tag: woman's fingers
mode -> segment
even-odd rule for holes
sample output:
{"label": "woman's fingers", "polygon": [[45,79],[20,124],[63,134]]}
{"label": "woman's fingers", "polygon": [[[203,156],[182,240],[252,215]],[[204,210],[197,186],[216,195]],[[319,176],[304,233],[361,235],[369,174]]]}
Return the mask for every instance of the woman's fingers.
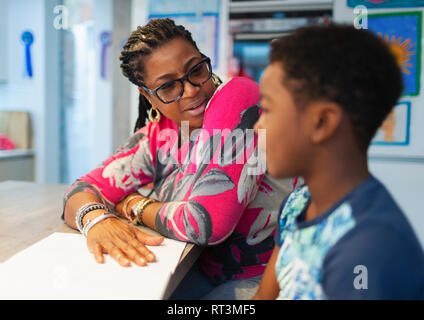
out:
{"label": "woman's fingers", "polygon": [[154,246],[159,245],[164,241],[164,237],[162,236],[152,236],[145,233],[135,228],[135,233],[136,237],[142,244]]}
{"label": "woman's fingers", "polygon": [[103,250],[100,244],[98,243],[96,243],[93,249],[93,252],[96,262],[101,264],[104,263]]}
{"label": "woman's fingers", "polygon": [[139,266],[143,266],[146,265],[147,261],[153,261],[154,259],[152,260],[150,256],[149,258],[150,251],[147,251],[143,250],[144,245],[142,245],[136,240],[135,239],[127,240],[122,239],[122,240],[119,244],[119,246],[127,257],[133,262]]}
{"label": "woman's fingers", "polygon": [[87,236],[87,244],[90,250],[94,255],[96,262],[100,263],[104,263],[104,253],[108,254],[122,266],[130,266],[132,262],[139,266],[143,266],[156,260],[155,254],[144,245],[159,245],[165,239],[161,236],[151,236],[141,231],[133,226],[115,219],[108,220],[103,223],[99,223],[98,228],[92,230]]}
{"label": "woman's fingers", "polygon": [[116,243],[132,261],[138,265],[142,266],[149,262],[153,262],[156,258],[153,252],[151,251],[134,236],[134,234],[129,235],[127,234],[125,239],[122,235],[120,239],[116,239]]}
{"label": "woman's fingers", "polygon": [[124,252],[117,247],[115,247],[108,252],[110,252],[109,255],[121,265],[121,266],[126,267],[130,266],[131,264],[130,260],[127,257]]}
{"label": "woman's fingers", "polygon": [[149,262],[152,262],[156,260],[156,258],[153,252],[151,251],[144,245],[139,241],[136,239],[135,239],[131,241],[131,244],[143,258]]}

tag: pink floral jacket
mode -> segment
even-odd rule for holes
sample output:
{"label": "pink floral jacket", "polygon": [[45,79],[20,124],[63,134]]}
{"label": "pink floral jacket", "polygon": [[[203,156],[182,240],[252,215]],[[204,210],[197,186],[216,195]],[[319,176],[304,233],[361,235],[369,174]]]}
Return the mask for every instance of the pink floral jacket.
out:
{"label": "pink floral jacket", "polygon": [[253,131],[253,126],[259,115],[259,91],[256,83],[246,78],[234,78],[219,87],[210,100],[206,109],[203,127],[182,138],[181,147],[178,147],[178,135],[184,136],[184,122],[180,129],[173,121],[162,116],[158,123],[150,123],[136,132],[108,159],[99,166],[75,182],[66,193],[64,203],[73,194],[82,191],[94,192],[111,210],[120,200],[144,186],[152,184],[158,200],[164,203],[156,216],[156,230],[167,237],[206,246],[200,258],[200,266],[207,275],[218,282],[229,279],[253,277],[262,274],[274,245],[273,237],[280,203],[292,189],[289,181],[277,181],[264,174],[265,168],[258,152],[258,140]]}

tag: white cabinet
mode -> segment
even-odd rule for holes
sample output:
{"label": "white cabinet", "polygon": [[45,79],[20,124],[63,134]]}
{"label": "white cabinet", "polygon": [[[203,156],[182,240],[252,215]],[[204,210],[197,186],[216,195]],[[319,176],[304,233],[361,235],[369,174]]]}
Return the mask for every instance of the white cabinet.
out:
{"label": "white cabinet", "polygon": [[13,180],[34,181],[35,176],[34,169],[34,154],[32,150],[12,150],[8,151],[0,150],[0,181]]}

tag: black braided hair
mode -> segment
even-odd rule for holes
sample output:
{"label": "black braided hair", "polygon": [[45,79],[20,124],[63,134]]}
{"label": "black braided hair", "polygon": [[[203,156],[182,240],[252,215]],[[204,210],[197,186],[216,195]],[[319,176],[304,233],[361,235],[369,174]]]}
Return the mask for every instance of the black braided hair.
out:
{"label": "black braided hair", "polygon": [[331,24],[327,25],[317,25],[300,28],[288,35],[271,42],[270,63],[280,62],[283,67],[284,77],[281,81],[291,92],[298,107],[306,107],[311,101],[331,101],[337,103],[345,112],[353,126],[354,133],[357,141],[362,150],[366,151],[375,133],[398,100],[403,90],[402,74],[395,57],[390,50],[386,42],[368,30],[364,29],[359,30],[350,25]]}
{"label": "black braided hair", "polygon": [[[162,19],[152,19],[143,27],[138,27],[131,34],[123,48],[120,56],[122,73],[126,77],[134,84],[139,87],[144,85],[144,63],[142,58],[149,55],[157,48],[176,38],[181,38],[186,40],[196,48],[200,52],[190,32],[181,25],[176,25],[174,21],[168,18]],[[148,117],[148,113],[152,106],[146,98],[141,94],[139,94],[138,120],[137,118],[134,132],[144,126]]]}

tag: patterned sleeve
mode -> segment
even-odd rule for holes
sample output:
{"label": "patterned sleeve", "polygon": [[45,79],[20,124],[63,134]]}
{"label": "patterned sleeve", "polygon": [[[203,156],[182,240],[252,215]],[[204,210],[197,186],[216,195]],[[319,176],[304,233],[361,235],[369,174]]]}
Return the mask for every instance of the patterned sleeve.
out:
{"label": "patterned sleeve", "polygon": [[126,143],[119,147],[111,157],[106,160],[99,166],[73,183],[67,191],[64,197],[64,209],[67,200],[74,194],[80,192],[89,192],[94,194],[106,205],[111,209],[124,197],[134,192],[139,188],[153,181],[153,172],[152,159],[149,142],[148,133],[149,128],[146,126],[137,131],[128,139]]}
{"label": "patterned sleeve", "polygon": [[[259,115],[259,89],[256,83],[246,78],[235,78],[219,87],[209,102],[206,110],[204,123],[202,128],[192,133],[188,144],[186,156],[179,168],[169,175],[162,185],[159,198],[164,204],[156,216],[155,222],[157,231],[168,237],[201,245],[217,245],[229,237],[236,227],[249,203],[254,199],[264,175],[264,167],[260,168],[262,163],[259,159],[258,150],[258,139],[252,128]],[[165,150],[162,150],[160,154],[171,154]]]}

